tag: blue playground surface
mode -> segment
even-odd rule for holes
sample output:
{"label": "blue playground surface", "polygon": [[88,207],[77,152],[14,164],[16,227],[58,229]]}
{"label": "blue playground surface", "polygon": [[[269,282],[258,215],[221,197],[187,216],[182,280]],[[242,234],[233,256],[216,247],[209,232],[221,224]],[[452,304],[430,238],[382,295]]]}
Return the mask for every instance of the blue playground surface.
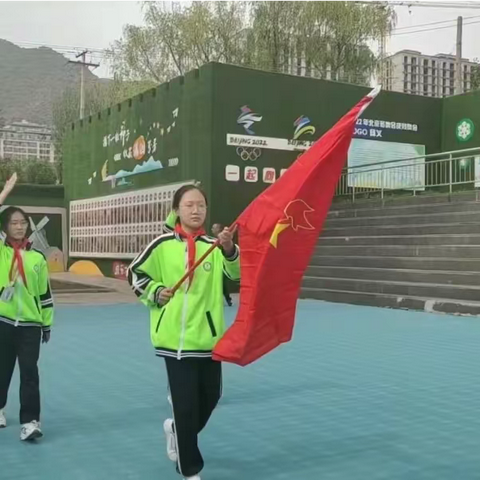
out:
{"label": "blue playground surface", "polygon": [[[226,365],[224,369],[224,397],[200,440],[206,464],[201,480],[479,480],[480,472],[480,318],[465,318],[300,300],[294,340],[247,368]],[[180,478],[166,456],[162,425],[169,412],[163,360],[155,357],[149,342],[147,310],[140,305],[58,307],[51,343],[42,349],[41,370],[44,439],[33,445],[19,442],[18,405],[18,371],[14,379],[7,408],[9,426],[0,432],[0,480],[51,480],[174,480]],[[236,312],[227,308],[230,321]]]}

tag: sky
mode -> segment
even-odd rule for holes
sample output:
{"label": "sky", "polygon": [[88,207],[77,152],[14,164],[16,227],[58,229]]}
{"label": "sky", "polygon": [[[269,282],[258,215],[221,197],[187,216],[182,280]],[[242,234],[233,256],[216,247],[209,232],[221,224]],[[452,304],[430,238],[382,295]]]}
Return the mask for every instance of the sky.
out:
{"label": "sky", "polygon": [[[116,1],[46,2],[0,1],[0,37],[26,47],[28,42],[36,44],[89,47],[100,49],[108,48],[116,39],[121,38],[123,26],[127,23],[141,25],[143,20],[140,2],[130,1],[120,2]],[[465,23],[480,22],[480,0],[477,9],[414,7],[401,6],[395,7],[398,18],[394,34],[388,42],[387,50],[390,54],[403,49],[417,50],[427,54],[446,53],[455,53],[456,28],[447,28],[418,33],[409,33],[418,30],[454,25],[454,22],[410,29],[403,28],[427,23],[454,20],[459,15],[478,18],[466,19]],[[480,58],[480,35],[474,33],[480,29],[480,23],[464,26],[463,49],[463,56],[467,58]],[[94,72],[101,77],[109,76],[109,69],[104,65]],[[95,61],[101,60],[100,56],[95,56],[91,59]]]}

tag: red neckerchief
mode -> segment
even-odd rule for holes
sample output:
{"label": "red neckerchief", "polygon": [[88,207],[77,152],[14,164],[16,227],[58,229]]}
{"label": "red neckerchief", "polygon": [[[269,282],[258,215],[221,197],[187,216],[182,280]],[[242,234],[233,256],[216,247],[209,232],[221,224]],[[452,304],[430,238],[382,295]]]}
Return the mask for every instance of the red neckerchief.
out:
{"label": "red neckerchief", "polygon": [[[198,230],[192,234],[185,232],[180,223],[177,223],[175,227],[175,231],[181,238],[185,238],[187,242],[188,260],[188,268],[189,270],[194,266],[196,258],[196,239],[200,236],[205,234],[205,230],[202,228]],[[193,271],[189,276],[189,289],[192,283],[194,275]]]}
{"label": "red neckerchief", "polygon": [[29,240],[25,239],[21,241],[17,241],[12,239],[8,239],[8,244],[12,247],[14,251],[14,255],[12,261],[9,274],[9,279],[12,284],[16,279],[16,275],[15,266],[22,279],[25,286],[27,286],[27,284],[22,255],[21,251],[26,249],[29,245]]}

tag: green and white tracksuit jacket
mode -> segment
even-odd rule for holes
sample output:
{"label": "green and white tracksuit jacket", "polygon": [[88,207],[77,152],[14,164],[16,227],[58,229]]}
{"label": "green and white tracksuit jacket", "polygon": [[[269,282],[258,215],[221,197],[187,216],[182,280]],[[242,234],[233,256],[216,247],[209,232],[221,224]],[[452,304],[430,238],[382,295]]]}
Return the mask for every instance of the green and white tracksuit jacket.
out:
{"label": "green and white tracksuit jacket", "polygon": [[[13,296],[8,301],[0,300],[0,321],[15,326],[21,327],[28,326],[41,327],[45,331],[50,330],[53,322],[53,300],[49,282],[48,267],[46,259],[42,253],[33,249],[30,244],[22,253],[26,282],[25,286],[22,280],[17,280],[13,286],[14,290]],[[0,298],[5,289],[10,287],[9,274],[14,256],[14,249],[0,239]]]}
{"label": "green and white tracksuit jacket", "polygon": [[[158,356],[174,357],[178,359],[196,357],[203,358],[212,356],[212,351],[225,331],[223,300],[223,274],[236,281],[240,278],[240,265],[239,250],[237,246],[234,255],[230,258],[225,257],[220,247],[215,249],[196,270],[190,288],[188,279],[163,308],[156,303],[156,293],[163,288],[172,288],[185,273],[188,265],[187,243],[175,231],[162,235],[152,242],[131,264],[128,271],[128,280],[135,293],[150,310],[150,324],[151,340]],[[196,259],[200,258],[216,240],[207,236],[199,236],[196,241]]]}

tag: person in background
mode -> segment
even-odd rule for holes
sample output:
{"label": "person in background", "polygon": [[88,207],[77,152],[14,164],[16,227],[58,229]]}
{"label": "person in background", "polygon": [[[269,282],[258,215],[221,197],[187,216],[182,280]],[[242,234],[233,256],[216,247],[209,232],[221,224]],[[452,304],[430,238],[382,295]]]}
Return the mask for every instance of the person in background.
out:
{"label": "person in background", "polygon": [[149,244],[145,250],[139,254],[129,267],[128,280],[135,293],[150,310],[150,336],[157,355],[165,360],[172,403],[173,418],[165,420],[164,426],[167,442],[167,456],[176,463],[178,472],[187,480],[199,480],[204,463],[198,444],[198,435],[205,427],[222,394],[222,374],[221,363],[211,359],[214,347],[224,334],[225,328],[222,292],[222,280],[225,271],[233,280],[238,280],[240,275],[239,249],[233,242],[231,233],[227,228],[219,234],[220,243],[177,291],[173,292],[174,285],[217,240],[205,235],[204,227],[207,211],[207,199],[202,190],[196,185],[185,185],[176,191],[173,201],[173,231],[160,236]]}
{"label": "person in background", "polygon": [[[50,331],[53,319],[53,301],[49,281],[47,262],[43,254],[33,249],[27,235],[29,223],[27,215],[19,208],[11,206],[0,212],[0,225],[5,237],[5,241],[0,241],[0,427],[6,427],[7,423],[4,411],[7,401],[7,395],[15,365],[18,359],[20,374],[20,406],[21,440],[33,440],[42,436],[40,421],[40,398],[38,364],[41,343],[47,343],[50,338]],[[15,173],[6,183],[0,195],[0,206],[15,186],[17,177]]]}
{"label": "person in background", "polygon": [[[228,279],[226,275],[224,275],[223,280],[223,294],[228,306],[232,306],[233,302],[229,292],[228,285]],[[225,227],[221,224],[219,223],[215,223],[212,227],[212,233],[214,237],[218,238],[221,233],[221,232],[225,230]]]}

